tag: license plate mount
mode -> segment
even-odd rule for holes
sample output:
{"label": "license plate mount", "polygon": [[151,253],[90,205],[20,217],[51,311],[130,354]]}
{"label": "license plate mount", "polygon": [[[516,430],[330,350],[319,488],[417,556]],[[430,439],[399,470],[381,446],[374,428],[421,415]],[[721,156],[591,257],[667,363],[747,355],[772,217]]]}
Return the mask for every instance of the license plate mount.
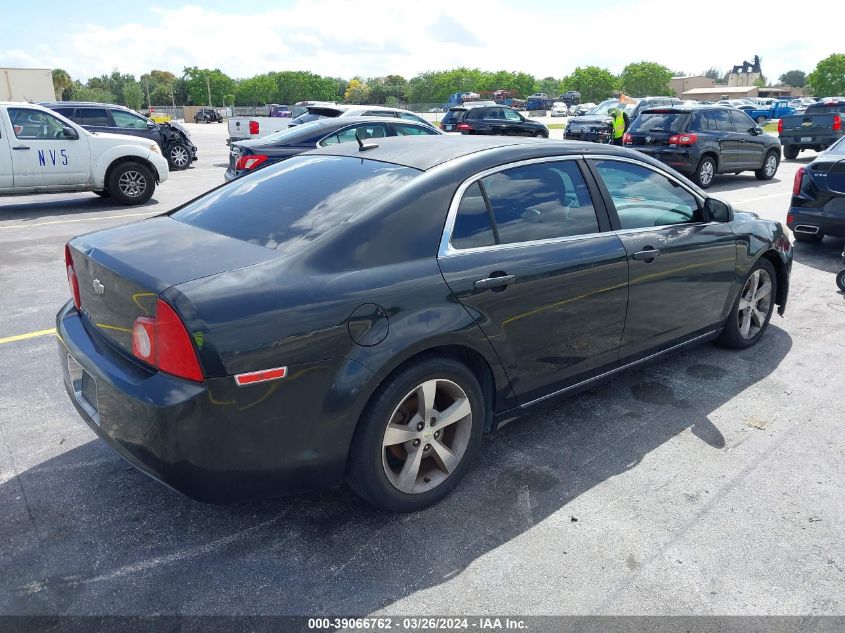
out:
{"label": "license plate mount", "polygon": [[68,373],[74,397],[77,403],[96,425],[100,426],[100,419],[98,407],[97,385],[94,376],[84,370],[80,364],[68,352],[67,359]]}
{"label": "license plate mount", "polygon": [[800,140],[801,143],[810,143],[813,141],[813,137],[801,137]]}

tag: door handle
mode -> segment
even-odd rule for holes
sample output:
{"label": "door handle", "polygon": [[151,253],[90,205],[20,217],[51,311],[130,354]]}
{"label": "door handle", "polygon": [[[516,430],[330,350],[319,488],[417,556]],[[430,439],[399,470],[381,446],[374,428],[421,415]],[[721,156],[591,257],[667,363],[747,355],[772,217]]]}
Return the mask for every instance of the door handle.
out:
{"label": "door handle", "polygon": [[28,146],[15,146],[11,149],[16,150],[30,150],[30,147]]}
{"label": "door handle", "polygon": [[496,276],[482,279],[474,281],[473,288],[476,290],[499,289],[503,289],[515,281],[517,275],[504,275],[500,276]]}
{"label": "door handle", "polygon": [[653,261],[656,257],[660,255],[660,250],[651,247],[647,247],[643,250],[634,253],[632,257],[636,260],[642,260],[648,263],[649,262]]}

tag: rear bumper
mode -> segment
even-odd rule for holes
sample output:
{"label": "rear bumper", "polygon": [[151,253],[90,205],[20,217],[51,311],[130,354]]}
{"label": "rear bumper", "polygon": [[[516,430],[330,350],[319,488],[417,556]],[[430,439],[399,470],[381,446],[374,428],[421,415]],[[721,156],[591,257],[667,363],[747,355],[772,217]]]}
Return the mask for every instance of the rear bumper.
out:
{"label": "rear bumper", "polygon": [[677,171],[687,175],[692,174],[696,169],[700,155],[696,152],[692,152],[688,149],[665,147],[625,145],[626,148],[633,149],[662,162],[672,167]]}
{"label": "rear bumper", "polygon": [[808,134],[805,138],[811,138],[812,140],[808,142],[801,142],[801,135],[786,137],[780,137],[781,144],[784,148],[791,147],[801,149],[812,149],[821,148],[825,149],[837,141],[841,137],[832,135],[816,136]]}
{"label": "rear bumper", "polygon": [[800,207],[790,207],[787,216],[787,225],[794,233],[810,235],[819,233],[839,237],[845,237],[845,216],[815,209]]}
{"label": "rear bumper", "polygon": [[573,140],[600,143],[608,143],[611,137],[611,133],[609,129],[608,130],[590,131],[578,131],[576,132],[564,131],[564,140]]}
{"label": "rear bumper", "polygon": [[[335,486],[343,481],[346,459],[359,410],[347,404],[344,410],[327,410],[328,406],[344,404],[331,399],[331,389],[341,367],[350,367],[350,361],[327,361],[290,367],[287,379],[238,388],[231,377],[213,378],[197,384],[134,363],[87,326],[85,320],[69,302],[57,315],[58,348],[66,390],[79,415],[100,438],[134,467],[179,492],[203,501],[224,502],[259,496],[273,496]],[[364,383],[373,374],[353,363],[351,373]],[[96,386],[87,389],[81,385],[81,371],[86,372]]]}

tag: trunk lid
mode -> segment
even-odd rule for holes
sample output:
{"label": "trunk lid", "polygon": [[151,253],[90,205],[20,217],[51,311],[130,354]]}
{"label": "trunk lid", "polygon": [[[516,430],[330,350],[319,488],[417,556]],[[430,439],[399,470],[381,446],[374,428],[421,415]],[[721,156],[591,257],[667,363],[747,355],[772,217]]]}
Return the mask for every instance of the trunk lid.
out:
{"label": "trunk lid", "polygon": [[135,319],[142,316],[154,316],[158,296],[169,287],[196,279],[278,258],[281,254],[276,251],[191,226],[163,216],[76,238],[69,243],[79,284],[82,312],[104,336],[130,354],[132,346],[132,329]]}

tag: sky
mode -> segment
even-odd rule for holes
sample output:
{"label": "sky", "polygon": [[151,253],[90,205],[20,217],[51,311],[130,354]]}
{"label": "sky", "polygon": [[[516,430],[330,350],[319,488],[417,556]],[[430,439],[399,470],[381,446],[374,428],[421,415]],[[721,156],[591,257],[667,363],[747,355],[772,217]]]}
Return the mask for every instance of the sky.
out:
{"label": "sky", "polygon": [[353,0],[227,0],[205,0],[201,3],[135,1],[45,0],[15,3],[14,12],[0,10],[0,66],[63,68],[80,80],[117,70],[138,76],[152,69],[170,70],[179,76],[185,66],[217,67],[237,79],[273,70],[307,70],[320,74],[347,78],[400,74],[408,78],[426,70],[442,70],[460,66],[528,72],[538,77],[563,77],[577,66],[598,65],[617,73],[629,62],[646,60],[661,63],[672,70],[696,75],[713,65],[723,71],[759,54],[764,74],[772,81],[789,69],[812,71],[819,59],[844,50],[838,20],[813,20],[811,33],[801,36],[802,28],[783,29],[779,14],[793,11],[796,5],[778,0],[763,3],[710,0],[703,3],[659,0],[557,0],[494,0],[450,2],[357,2]]}

